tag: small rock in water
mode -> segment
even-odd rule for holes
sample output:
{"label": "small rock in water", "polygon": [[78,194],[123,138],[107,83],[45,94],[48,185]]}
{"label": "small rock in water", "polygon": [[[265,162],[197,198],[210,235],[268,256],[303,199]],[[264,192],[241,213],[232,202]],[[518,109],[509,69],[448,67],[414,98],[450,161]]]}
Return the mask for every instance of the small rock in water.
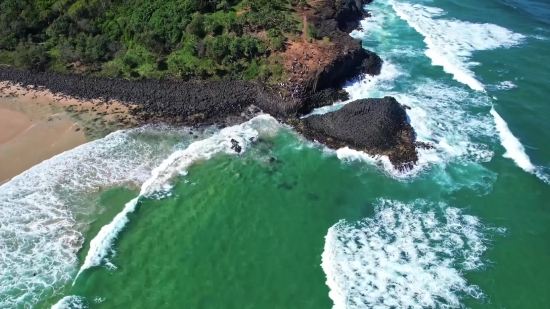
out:
{"label": "small rock in water", "polygon": [[429,142],[415,141],[414,143],[415,147],[416,147],[420,149],[430,150],[431,149],[435,149],[435,148],[434,144]]}
{"label": "small rock in water", "polygon": [[267,160],[270,162],[273,162],[277,160],[273,157],[271,157]]}
{"label": "small rock in water", "polygon": [[241,153],[242,149],[242,148],[239,144],[235,139],[231,139],[231,145],[232,143],[231,149],[235,151],[237,153]]}

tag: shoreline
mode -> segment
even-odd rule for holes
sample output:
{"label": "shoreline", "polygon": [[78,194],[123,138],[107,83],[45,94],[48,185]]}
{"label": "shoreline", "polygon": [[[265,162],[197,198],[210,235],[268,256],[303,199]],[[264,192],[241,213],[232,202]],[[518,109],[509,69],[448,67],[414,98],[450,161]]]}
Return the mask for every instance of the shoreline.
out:
{"label": "shoreline", "polygon": [[[121,128],[159,122],[189,126],[215,125],[221,128],[246,121],[261,112],[269,114],[282,122],[292,126],[310,140],[320,141],[329,147],[336,145],[345,146],[373,155],[388,155],[394,167],[400,170],[410,169],[417,161],[416,145],[413,138],[399,138],[393,127],[403,127],[399,134],[405,136],[415,136],[410,124],[403,124],[401,117],[395,117],[386,99],[366,109],[359,107],[353,116],[358,120],[353,123],[344,121],[337,128],[332,121],[323,121],[314,130],[298,119],[314,109],[347,99],[341,88],[345,81],[364,75],[379,75],[382,65],[382,59],[373,52],[363,49],[359,40],[352,39],[346,31],[358,26],[359,20],[368,16],[355,0],[342,1],[339,7],[323,6],[319,8],[310,8],[302,13],[318,30],[320,35],[330,38],[331,46],[326,61],[312,67],[313,50],[293,54],[292,61],[287,61],[288,82],[270,86],[260,81],[230,80],[203,81],[159,80],[142,79],[138,80],[118,79],[52,72],[35,72],[0,66],[0,81],[11,81],[11,87],[18,85],[19,92],[45,92],[47,97],[63,104],[72,113],[76,107],[99,114],[101,118],[123,111],[124,116],[99,123]],[[380,137],[389,136],[385,130],[394,135],[388,140],[382,141],[384,147],[365,147],[356,132],[367,132],[368,123],[379,123],[382,128],[378,133]],[[403,152],[402,148],[408,151],[397,156],[391,153]],[[336,115],[344,112],[336,111],[330,114]],[[108,109],[114,104],[120,107]],[[302,70],[298,76],[297,68]]]}
{"label": "shoreline", "polygon": [[103,137],[112,131],[122,128],[116,118],[123,114],[128,114],[127,107],[121,104],[114,102],[109,105],[101,106],[98,102],[78,100],[74,98],[54,94],[47,90],[39,87],[25,88],[3,80],[0,84],[0,185],[45,160],[95,139]]}

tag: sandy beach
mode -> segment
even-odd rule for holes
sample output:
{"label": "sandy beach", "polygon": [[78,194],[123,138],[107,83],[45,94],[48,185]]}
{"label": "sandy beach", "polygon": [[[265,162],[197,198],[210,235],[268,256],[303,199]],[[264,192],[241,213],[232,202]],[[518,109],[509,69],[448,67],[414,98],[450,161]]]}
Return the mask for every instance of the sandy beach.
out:
{"label": "sandy beach", "polygon": [[85,101],[53,94],[47,90],[39,88],[31,89],[24,88],[4,82],[0,82],[0,184],[4,183],[33,166],[58,154],[74,148],[91,140],[102,137],[115,130],[132,125],[128,115],[128,109],[125,105],[115,102]]}

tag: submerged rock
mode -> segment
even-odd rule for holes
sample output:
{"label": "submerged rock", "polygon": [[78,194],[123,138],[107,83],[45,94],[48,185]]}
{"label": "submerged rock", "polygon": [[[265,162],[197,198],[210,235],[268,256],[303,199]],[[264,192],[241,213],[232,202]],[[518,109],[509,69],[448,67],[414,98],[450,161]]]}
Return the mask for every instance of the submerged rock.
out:
{"label": "submerged rock", "polygon": [[387,97],[380,99],[365,99],[357,100],[346,105],[340,110],[322,115],[315,115],[299,121],[297,129],[309,139],[316,140],[334,149],[347,147],[373,155],[387,155],[394,166],[400,169],[410,168],[418,159],[414,141],[415,134],[411,126],[408,122],[406,113],[402,106],[392,97]]}
{"label": "submerged rock", "polygon": [[232,143],[231,149],[235,151],[237,153],[241,153],[242,149],[242,148],[239,144],[235,139],[231,139],[231,145]]}

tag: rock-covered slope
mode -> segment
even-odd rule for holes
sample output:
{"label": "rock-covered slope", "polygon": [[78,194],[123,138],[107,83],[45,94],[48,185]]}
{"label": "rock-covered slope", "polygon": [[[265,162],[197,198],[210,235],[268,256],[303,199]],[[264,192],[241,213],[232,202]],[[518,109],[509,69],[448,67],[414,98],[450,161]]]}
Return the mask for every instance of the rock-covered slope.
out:
{"label": "rock-covered slope", "polygon": [[[251,117],[261,109],[282,121],[291,124],[308,138],[321,142],[334,149],[347,146],[370,154],[387,155],[392,163],[400,169],[410,168],[417,160],[413,129],[407,121],[405,110],[393,97],[359,100],[348,104],[338,111],[323,115],[315,115],[300,121],[299,117],[318,107],[329,105],[338,100],[347,99],[347,95],[340,89],[344,82],[362,74],[378,75],[383,63],[378,55],[362,48],[361,42],[350,37],[347,32],[358,26],[359,20],[366,15],[361,6],[371,1],[365,0],[341,0],[333,2],[326,1],[322,6],[302,11],[304,19],[313,24],[319,36],[329,38],[330,44],[299,42],[288,48],[294,53],[287,58],[289,82],[276,85],[268,85],[258,82],[235,80],[186,82],[179,80],[129,80],[64,74],[53,72],[33,72],[0,66],[0,81],[9,81],[26,86],[41,86],[53,92],[85,100],[98,99],[105,102],[112,100],[131,105],[133,114],[143,122],[163,121],[188,125],[203,125],[216,124],[223,126]],[[304,47],[318,48],[317,55],[322,55],[323,59],[312,58],[312,50],[305,51]]]}

